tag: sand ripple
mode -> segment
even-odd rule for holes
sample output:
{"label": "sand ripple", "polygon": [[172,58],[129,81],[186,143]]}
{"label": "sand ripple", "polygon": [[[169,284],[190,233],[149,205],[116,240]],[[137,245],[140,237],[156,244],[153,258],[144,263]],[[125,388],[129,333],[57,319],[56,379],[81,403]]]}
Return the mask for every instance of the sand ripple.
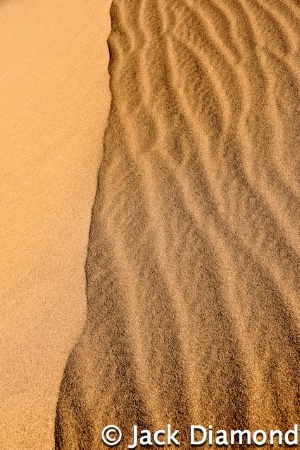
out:
{"label": "sand ripple", "polygon": [[100,449],[99,429],[112,422],[129,432],[133,424],[155,429],[170,423],[182,430],[183,439],[190,423],[232,428],[269,429],[273,427],[286,429],[299,419],[300,351],[299,257],[300,253],[299,226],[300,53],[300,6],[297,0],[115,0],[111,8],[112,30],[109,40],[112,101],[92,218],[87,261],[87,322],[81,338],[69,358],[61,388],[56,420],[56,449]]}

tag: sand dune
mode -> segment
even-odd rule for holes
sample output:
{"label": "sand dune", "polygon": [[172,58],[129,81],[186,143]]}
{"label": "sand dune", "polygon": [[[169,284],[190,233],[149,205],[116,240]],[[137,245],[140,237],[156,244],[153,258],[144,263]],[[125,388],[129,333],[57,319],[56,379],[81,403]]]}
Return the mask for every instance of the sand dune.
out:
{"label": "sand dune", "polygon": [[110,1],[102,0],[100,9],[98,0],[81,1],[43,0],[0,0],[0,146],[1,150],[0,175],[0,265],[1,269],[0,282],[0,446],[1,450],[52,450],[54,446],[54,427],[56,403],[63,371],[69,354],[84,325],[86,304],[84,269],[92,203],[95,195],[97,172],[102,154],[102,139],[109,108],[108,48],[106,42],[110,27],[109,12]]}
{"label": "sand dune", "polygon": [[100,429],[113,422],[124,430],[124,442],[129,442],[132,424],[155,429],[170,423],[181,430],[183,443],[190,424],[212,425],[218,428],[286,429],[299,419],[300,355],[299,255],[300,251],[299,231],[300,55],[300,4],[295,0],[169,0],[162,1],[114,0],[111,10],[112,30],[109,39],[112,101],[92,218],[86,266],[87,282],[87,319],[84,331],[69,358],[62,383],[57,410],[56,431],[56,449],[101,449]]}

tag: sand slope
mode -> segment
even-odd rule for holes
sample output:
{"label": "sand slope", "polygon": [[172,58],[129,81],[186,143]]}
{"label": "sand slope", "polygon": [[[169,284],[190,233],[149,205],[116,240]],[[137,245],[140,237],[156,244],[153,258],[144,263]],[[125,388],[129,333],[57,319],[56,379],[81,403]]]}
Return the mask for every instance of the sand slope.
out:
{"label": "sand slope", "polygon": [[4,450],[52,450],[54,445],[54,424],[56,403],[64,367],[69,353],[84,324],[86,305],[84,268],[92,203],[95,195],[97,171],[102,154],[102,138],[110,101],[107,68],[108,61],[107,40],[110,24],[108,7],[110,2],[91,0],[84,2],[80,0],[69,1],[55,0],[1,0],[0,5],[0,155],[0,237],[0,298],[0,448]]}
{"label": "sand slope", "polygon": [[300,29],[300,6],[296,0],[142,0],[114,0],[111,11],[112,31],[109,39],[112,103],[93,211],[86,267],[88,302],[87,322],[80,340],[70,356],[63,379],[57,412],[56,449],[101,449],[99,430],[111,422],[123,428],[126,442],[133,423],[156,429],[171,423],[182,430],[182,441],[191,422],[229,428],[268,429],[272,427],[287,428],[299,419],[300,319],[299,290],[299,206],[300,70],[299,57]]}

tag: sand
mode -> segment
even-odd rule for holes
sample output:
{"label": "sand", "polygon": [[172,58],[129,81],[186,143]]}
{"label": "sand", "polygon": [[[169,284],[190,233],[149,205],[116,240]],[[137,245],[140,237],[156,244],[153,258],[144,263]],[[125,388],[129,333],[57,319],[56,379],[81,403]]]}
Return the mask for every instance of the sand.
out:
{"label": "sand", "polygon": [[187,437],[189,424],[213,425],[216,429],[287,429],[299,420],[300,309],[299,304],[299,199],[300,75],[299,54],[300,32],[300,6],[297,0],[168,0],[162,1],[114,0],[111,8],[112,30],[109,39],[112,101],[92,218],[86,266],[87,282],[87,321],[80,339],[70,355],[61,387],[56,420],[56,449],[96,450],[106,448],[100,441],[100,429],[109,424],[119,425],[125,438],[120,448],[127,448],[133,424],[153,430],[164,428],[168,422],[181,431],[182,448],[188,448]]}
{"label": "sand", "polygon": [[[35,2],[26,0],[21,4],[12,0],[0,4],[7,26],[3,32],[6,55],[5,100],[1,119],[5,124],[4,134],[10,152],[5,153],[7,180],[4,196],[5,265],[3,271],[5,301],[1,336],[4,341],[4,353],[1,417],[1,449],[49,448],[54,422],[55,395],[58,395],[55,424],[55,450],[97,450],[107,448],[100,439],[101,429],[112,423],[122,428],[123,440],[118,448],[128,448],[133,424],[153,431],[170,425],[180,430],[181,448],[188,449],[188,431],[190,424],[212,425],[215,429],[286,430],[299,421],[300,323],[299,288],[300,263],[299,215],[300,71],[300,6],[298,0],[113,0],[111,10],[111,32],[109,37],[111,106],[102,149],[102,106],[99,82],[106,69],[101,63],[99,18],[109,25],[108,2],[76,2],[72,12],[68,2]],[[25,48],[31,48],[31,58],[20,64]],[[84,267],[86,272],[87,307],[85,316]],[[97,189],[94,179],[99,167]]]}
{"label": "sand", "polygon": [[1,0],[0,5],[0,92],[0,146],[1,150],[0,175],[1,246],[0,253],[1,276],[0,280],[1,310],[0,331],[0,448],[4,450],[52,450],[54,446],[54,432],[55,410],[61,380],[68,355],[84,324],[86,308],[84,268],[92,203],[95,195],[97,172],[102,156],[102,141],[110,103],[107,38],[110,26],[109,1],[88,0],[88,2],[59,0]]}

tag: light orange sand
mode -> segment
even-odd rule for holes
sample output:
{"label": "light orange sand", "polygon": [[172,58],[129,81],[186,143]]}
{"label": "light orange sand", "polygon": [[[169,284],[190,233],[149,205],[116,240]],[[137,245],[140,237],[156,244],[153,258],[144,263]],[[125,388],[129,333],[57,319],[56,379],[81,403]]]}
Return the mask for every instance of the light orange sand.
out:
{"label": "light orange sand", "polygon": [[1,272],[0,281],[0,448],[4,450],[49,450],[53,448],[55,409],[60,382],[67,356],[84,322],[86,305],[84,269],[91,209],[96,187],[96,176],[102,153],[101,141],[110,100],[107,69],[108,59],[107,38],[110,26],[109,1],[81,0],[8,0],[0,2],[0,92],[0,154],[0,234],[1,238],[0,261]]}
{"label": "light orange sand", "polygon": [[300,152],[300,3],[294,0],[114,0],[112,10],[112,32],[110,36],[112,105],[93,212],[87,262],[88,294],[88,318],[84,332],[68,361],[59,398],[56,428],[56,450],[98,450],[103,448],[99,435],[101,428],[113,422],[124,430],[124,449],[129,442],[131,429],[134,424],[154,430],[165,427],[168,422],[181,430],[184,449],[188,448],[186,436],[189,424],[212,425],[216,428],[287,429],[299,420],[300,326],[299,284],[300,280],[300,189],[299,182]]}

